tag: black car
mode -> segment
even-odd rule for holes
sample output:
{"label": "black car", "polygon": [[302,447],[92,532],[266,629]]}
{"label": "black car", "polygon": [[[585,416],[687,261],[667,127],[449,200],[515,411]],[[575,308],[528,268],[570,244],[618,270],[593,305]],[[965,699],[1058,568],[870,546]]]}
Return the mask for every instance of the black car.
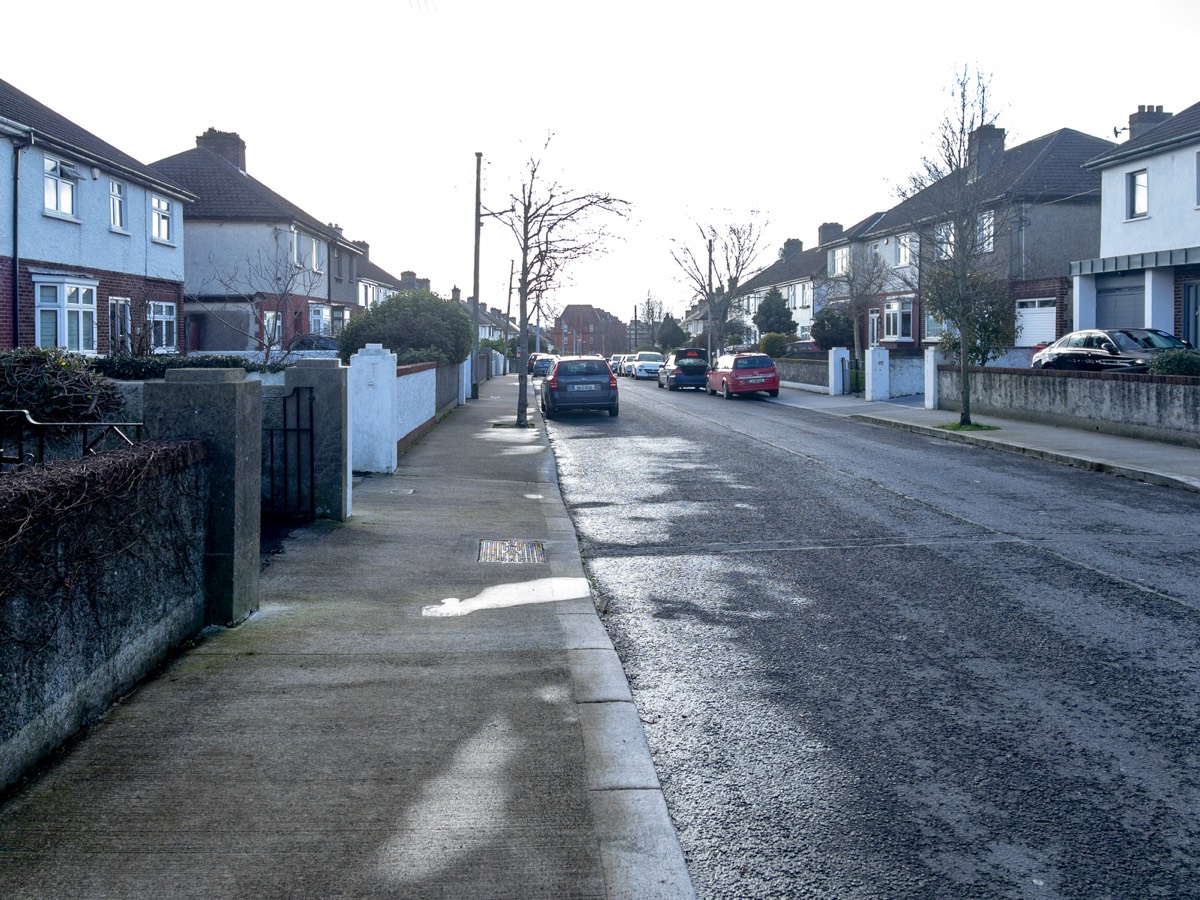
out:
{"label": "black car", "polygon": [[549,372],[556,357],[549,355],[539,355],[532,363],[530,371],[534,377],[543,376]]}
{"label": "black car", "polygon": [[288,343],[288,351],[338,350],[339,339],[333,336],[312,334],[303,334],[295,337]]}
{"label": "black car", "polygon": [[1154,354],[1169,350],[1190,349],[1192,345],[1156,328],[1131,328],[1087,329],[1069,333],[1036,353],[1030,362],[1033,368],[1098,372],[1113,371],[1132,373],[1145,373]]}
{"label": "black car", "polygon": [[708,365],[707,351],[702,348],[682,348],[671,352],[659,370],[657,378],[658,387],[677,390],[686,386],[700,391],[705,388]]}
{"label": "black car", "polygon": [[540,404],[542,411],[549,420],[568,410],[590,409],[605,410],[613,417],[619,414],[618,380],[605,358],[594,356],[568,356],[556,358],[541,386],[540,395]]}

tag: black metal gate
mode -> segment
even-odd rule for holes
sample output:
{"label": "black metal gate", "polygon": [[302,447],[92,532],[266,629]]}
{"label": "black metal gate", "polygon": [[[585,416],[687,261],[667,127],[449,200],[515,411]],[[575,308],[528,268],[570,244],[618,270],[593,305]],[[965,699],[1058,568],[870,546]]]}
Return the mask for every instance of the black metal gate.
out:
{"label": "black metal gate", "polygon": [[846,357],[843,361],[843,394],[863,394],[865,390],[865,360],[860,358]]}
{"label": "black metal gate", "polygon": [[278,519],[311,520],[316,518],[315,481],[315,437],[314,418],[315,400],[313,387],[298,387],[282,397],[263,397],[263,432],[262,515]]}

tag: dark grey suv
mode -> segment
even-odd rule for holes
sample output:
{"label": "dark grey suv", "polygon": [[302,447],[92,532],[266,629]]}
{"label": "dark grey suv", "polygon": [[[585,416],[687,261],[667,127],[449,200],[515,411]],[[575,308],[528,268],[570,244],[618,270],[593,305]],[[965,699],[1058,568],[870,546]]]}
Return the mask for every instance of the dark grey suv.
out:
{"label": "dark grey suv", "polygon": [[541,409],[547,418],[553,418],[563,411],[589,409],[606,410],[612,417],[619,414],[618,382],[606,359],[596,356],[563,356],[555,360],[541,386],[540,395]]}

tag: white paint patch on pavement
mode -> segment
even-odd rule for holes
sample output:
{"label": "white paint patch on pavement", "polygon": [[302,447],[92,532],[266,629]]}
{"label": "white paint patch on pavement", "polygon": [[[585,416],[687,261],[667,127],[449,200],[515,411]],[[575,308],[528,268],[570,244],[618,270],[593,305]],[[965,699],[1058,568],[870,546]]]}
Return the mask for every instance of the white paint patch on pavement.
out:
{"label": "white paint patch on pavement", "polygon": [[438,605],[425,606],[422,610],[422,615],[428,617],[463,616],[475,611],[590,597],[589,584],[585,578],[554,577],[487,587],[474,597],[465,599],[446,598]]}

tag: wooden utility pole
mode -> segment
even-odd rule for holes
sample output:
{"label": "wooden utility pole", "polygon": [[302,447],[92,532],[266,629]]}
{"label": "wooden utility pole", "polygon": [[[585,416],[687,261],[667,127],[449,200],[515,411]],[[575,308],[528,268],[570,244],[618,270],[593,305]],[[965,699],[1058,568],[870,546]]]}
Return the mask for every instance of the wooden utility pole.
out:
{"label": "wooden utility pole", "polygon": [[482,219],[481,212],[481,168],[482,152],[476,152],[476,185],[474,227],[474,256],[472,310],[472,326],[471,399],[478,399],[479,383],[478,371],[479,361],[479,294],[480,272],[480,239]]}

